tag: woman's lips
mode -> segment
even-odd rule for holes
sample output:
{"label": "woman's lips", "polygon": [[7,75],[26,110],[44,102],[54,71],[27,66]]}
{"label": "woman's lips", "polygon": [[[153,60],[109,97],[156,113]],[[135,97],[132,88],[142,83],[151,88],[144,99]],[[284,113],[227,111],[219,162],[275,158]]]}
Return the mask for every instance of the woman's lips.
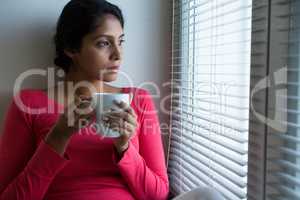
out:
{"label": "woman's lips", "polygon": [[119,66],[110,66],[112,67],[107,67],[105,71],[109,72],[110,74],[110,72],[114,73],[118,72],[119,68]]}
{"label": "woman's lips", "polygon": [[107,67],[107,69],[114,70],[115,69],[119,69],[119,66],[110,66],[112,67]]}

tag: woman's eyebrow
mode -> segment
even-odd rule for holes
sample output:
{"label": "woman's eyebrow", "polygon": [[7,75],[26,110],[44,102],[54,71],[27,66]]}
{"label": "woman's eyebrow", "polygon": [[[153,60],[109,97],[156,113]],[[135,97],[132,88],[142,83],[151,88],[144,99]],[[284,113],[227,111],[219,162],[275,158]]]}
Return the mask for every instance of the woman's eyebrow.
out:
{"label": "woman's eyebrow", "polygon": [[[94,39],[98,39],[100,37],[115,38],[114,37],[113,35],[104,34],[100,34],[96,36],[95,35]],[[119,37],[119,39],[125,36],[125,34],[121,34]]]}

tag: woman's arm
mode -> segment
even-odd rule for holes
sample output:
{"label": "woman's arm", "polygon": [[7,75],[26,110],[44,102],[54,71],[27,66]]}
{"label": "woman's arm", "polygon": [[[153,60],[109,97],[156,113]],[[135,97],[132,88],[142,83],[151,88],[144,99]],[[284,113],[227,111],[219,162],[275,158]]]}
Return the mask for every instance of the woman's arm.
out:
{"label": "woman's arm", "polygon": [[123,154],[119,161],[115,153],[114,158],[121,173],[135,197],[140,200],[163,200],[167,199],[169,190],[169,184],[165,162],[164,154],[158,117],[155,111],[156,111],[151,95],[145,90],[141,90],[138,95],[144,96],[142,102],[138,104],[141,114],[141,119],[139,141],[139,152],[129,141],[129,147]]}
{"label": "woman's arm", "polygon": [[[32,115],[22,112],[18,107],[14,101],[13,101],[10,106],[7,113],[4,125],[4,130],[0,138],[0,200],[20,200],[31,199],[42,200],[50,184],[57,173],[68,163],[68,159],[61,156],[42,140],[40,144],[36,147],[32,130]],[[30,98],[25,91],[20,94],[23,101]]]}

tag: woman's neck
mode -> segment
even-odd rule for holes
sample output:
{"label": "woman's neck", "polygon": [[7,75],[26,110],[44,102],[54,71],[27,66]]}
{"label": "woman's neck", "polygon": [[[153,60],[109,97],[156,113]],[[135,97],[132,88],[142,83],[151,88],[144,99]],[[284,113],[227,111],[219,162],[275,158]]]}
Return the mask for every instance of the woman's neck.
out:
{"label": "woman's neck", "polygon": [[89,77],[85,77],[83,73],[71,71],[66,74],[64,81],[64,86],[66,90],[64,91],[76,90],[76,95],[92,95],[90,94],[94,92],[103,93],[101,92],[110,93],[121,92],[121,89],[119,88],[114,87],[108,84],[101,80],[96,80]]}
{"label": "woman's neck", "polygon": [[101,80],[95,80],[85,76],[84,73],[79,72],[75,71],[71,71],[67,73],[64,80],[64,84],[66,88],[66,89],[70,90],[75,89],[80,93],[86,93],[86,91],[97,92],[105,92],[106,87],[107,89],[107,84],[106,84]]}

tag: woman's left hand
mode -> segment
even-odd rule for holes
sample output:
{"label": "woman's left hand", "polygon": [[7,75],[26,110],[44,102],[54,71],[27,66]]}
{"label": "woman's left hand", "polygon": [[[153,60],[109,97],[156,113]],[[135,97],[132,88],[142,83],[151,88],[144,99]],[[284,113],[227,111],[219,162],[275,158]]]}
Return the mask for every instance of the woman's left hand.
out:
{"label": "woman's left hand", "polygon": [[109,124],[109,128],[110,128],[117,131],[122,135],[114,140],[114,144],[117,150],[120,155],[128,148],[129,141],[132,136],[134,133],[137,126],[137,116],[134,111],[129,105],[124,102],[119,103],[115,101],[114,103],[122,110],[111,109],[112,111],[106,114],[103,120],[108,124]]}

